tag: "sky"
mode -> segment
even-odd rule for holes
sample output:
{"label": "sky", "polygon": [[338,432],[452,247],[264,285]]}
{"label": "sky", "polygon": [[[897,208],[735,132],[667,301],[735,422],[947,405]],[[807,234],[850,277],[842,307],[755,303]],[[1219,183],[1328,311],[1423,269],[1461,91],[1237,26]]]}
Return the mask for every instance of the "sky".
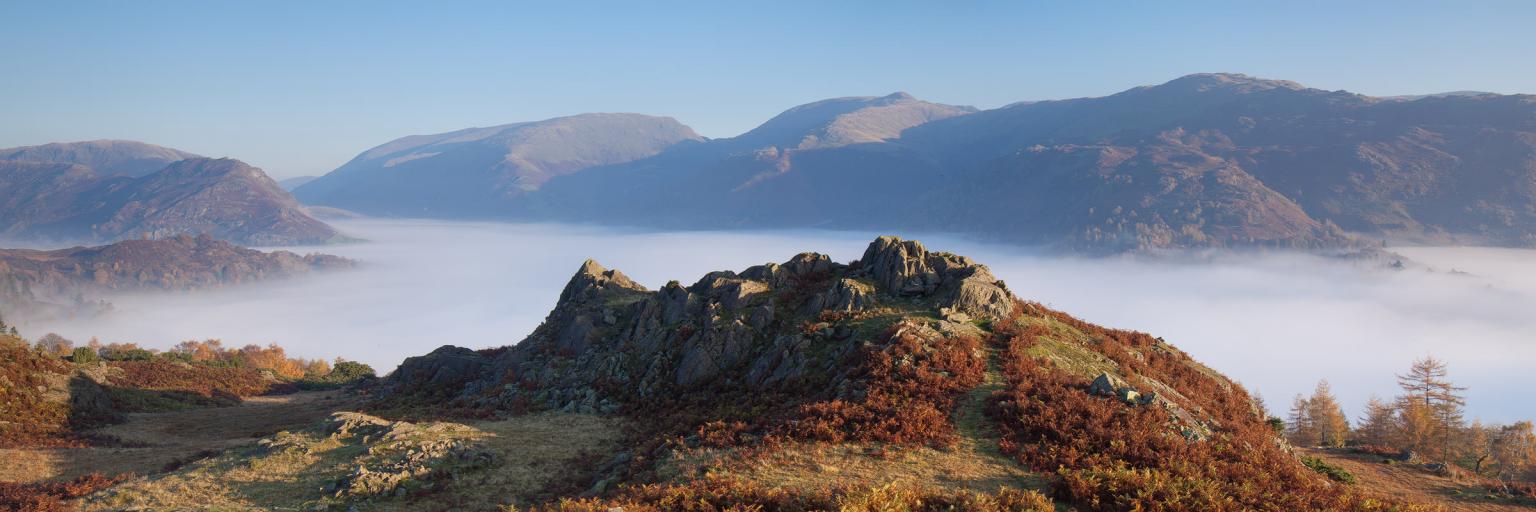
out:
{"label": "sky", "polygon": [[1237,72],[1377,96],[1465,90],[1536,94],[1535,1],[1402,1],[1331,2],[900,2],[441,2],[0,2],[0,147],[107,138],[139,140],[203,154],[240,158],[279,178],[326,173],[370,147],[403,136],[601,111],[668,115],[711,137],[735,136],[791,106],[825,98],[906,91],[926,100],[991,108],[1018,101],[1104,95],[1197,72]]}

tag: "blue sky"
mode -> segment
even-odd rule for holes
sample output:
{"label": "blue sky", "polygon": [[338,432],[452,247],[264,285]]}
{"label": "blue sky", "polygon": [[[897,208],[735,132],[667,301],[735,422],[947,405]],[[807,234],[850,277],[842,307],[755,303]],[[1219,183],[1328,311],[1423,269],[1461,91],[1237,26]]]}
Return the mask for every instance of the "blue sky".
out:
{"label": "blue sky", "polygon": [[625,111],[673,116],[709,137],[733,136],[793,105],[828,97],[884,94],[901,89],[928,100],[991,108],[1016,101],[1102,95],[1195,72],[1226,71],[1293,80],[1315,87],[1387,95],[1463,90],[1536,93],[1536,1],[1460,2],[835,2],[438,2],[8,2],[0,3],[0,147],[101,138],[136,139],[209,155],[242,158],[278,177],[325,173],[367,148],[400,136],[598,111]]}

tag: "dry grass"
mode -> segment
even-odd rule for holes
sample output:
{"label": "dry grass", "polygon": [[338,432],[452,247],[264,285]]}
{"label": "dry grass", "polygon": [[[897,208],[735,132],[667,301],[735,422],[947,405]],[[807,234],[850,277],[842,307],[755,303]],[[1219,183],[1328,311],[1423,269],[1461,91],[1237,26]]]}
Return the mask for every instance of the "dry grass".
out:
{"label": "dry grass", "polygon": [[215,451],[252,442],[257,438],[281,430],[302,427],[324,417],[333,411],[354,405],[345,395],[337,392],[315,392],[249,398],[239,406],[207,409],[195,409],[164,413],[140,413],[129,415],[128,422],[86,432],[92,436],[118,440],[108,446],[0,450],[0,458],[12,463],[0,465],[0,482],[33,482],[68,479],[99,472],[108,474],[131,473],[146,475],[159,472],[170,464],[187,461],[207,451]]}
{"label": "dry grass", "polygon": [[772,450],[699,449],[666,462],[658,474],[665,479],[679,482],[704,474],[730,474],[771,487],[810,491],[838,488],[867,488],[899,483],[920,483],[926,486],[948,490],[996,491],[1000,487],[1043,489],[1045,481],[1016,464],[1001,458],[978,456],[972,447],[964,443],[952,449],[938,449],[922,446],[901,446],[871,443],[847,443],[802,442],[785,444]]}
{"label": "dry grass", "polygon": [[[93,496],[84,503],[83,510],[119,510],[123,508],[253,510],[291,509],[333,506],[343,509],[366,500],[367,510],[493,510],[502,505],[520,505],[572,471],[572,466],[591,450],[614,450],[622,436],[620,420],[587,415],[549,413],[525,416],[499,421],[469,423],[422,423],[408,436],[392,440],[379,438],[387,436],[336,436],[319,427],[276,434],[265,439],[266,446],[240,448],[162,476],[136,479],[108,492]],[[427,450],[433,443],[456,443],[495,455],[489,465],[467,464],[452,456],[422,463],[434,472],[408,484],[410,490],[374,496],[341,495],[336,492],[359,465],[374,467],[385,459]]]}

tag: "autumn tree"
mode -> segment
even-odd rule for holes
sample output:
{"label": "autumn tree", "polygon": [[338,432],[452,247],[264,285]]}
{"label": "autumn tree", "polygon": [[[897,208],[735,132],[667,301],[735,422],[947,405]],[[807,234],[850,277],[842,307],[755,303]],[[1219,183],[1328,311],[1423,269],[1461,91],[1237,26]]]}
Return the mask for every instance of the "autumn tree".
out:
{"label": "autumn tree", "polygon": [[1495,427],[1484,426],[1480,420],[1476,420],[1468,426],[1464,436],[1465,440],[1464,459],[1475,475],[1482,475],[1486,464],[1493,457],[1493,437],[1499,429]]}
{"label": "autumn tree", "polygon": [[60,357],[70,354],[73,350],[73,342],[55,333],[50,332],[41,337],[36,341],[35,345],[38,350]]}
{"label": "autumn tree", "polygon": [[1349,434],[1349,423],[1336,397],[1332,394],[1330,386],[1326,379],[1319,381],[1312,396],[1306,400],[1307,416],[1315,433],[1318,445],[1336,447],[1343,447]]}
{"label": "autumn tree", "polygon": [[1531,421],[1523,421],[1500,427],[1491,440],[1491,460],[1494,464],[1495,476],[1501,480],[1508,481],[1530,478],[1532,470],[1536,468],[1536,432],[1533,432],[1533,425]]}
{"label": "autumn tree", "polygon": [[[1464,399],[1461,394],[1466,388],[1453,385],[1448,379],[1448,371],[1445,363],[1432,357],[1425,357],[1414,362],[1406,375],[1397,375],[1398,383],[1404,394],[1399,397],[1399,406],[1404,417],[1403,427],[1417,449],[1426,450],[1432,446],[1439,449],[1442,461],[1450,461],[1451,455],[1452,437],[1462,428]],[[1410,411],[1414,417],[1409,418]]]}
{"label": "autumn tree", "polygon": [[1363,444],[1379,446],[1388,446],[1394,444],[1394,436],[1397,425],[1397,409],[1373,394],[1368,400],[1364,415],[1356,421],[1358,426],[1354,434],[1355,438]]}
{"label": "autumn tree", "polygon": [[1308,399],[1298,393],[1294,398],[1287,421],[1286,438],[1293,444],[1299,446],[1314,446],[1319,443],[1320,437],[1317,427],[1311,415],[1312,409]]}

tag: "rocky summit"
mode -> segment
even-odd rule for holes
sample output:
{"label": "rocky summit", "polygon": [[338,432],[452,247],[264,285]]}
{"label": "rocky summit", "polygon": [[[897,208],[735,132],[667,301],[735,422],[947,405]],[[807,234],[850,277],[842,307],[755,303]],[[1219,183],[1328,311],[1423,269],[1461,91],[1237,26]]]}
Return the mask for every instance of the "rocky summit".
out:
{"label": "rocky summit", "polygon": [[[871,243],[861,260],[842,265],[819,253],[801,253],[783,263],[755,266],[739,272],[713,271],[688,287],[674,281],[653,292],[618,272],[588,259],[562,291],[559,302],[542,325],[520,344],[493,355],[456,347],[442,347],[428,355],[409,359],[388,379],[390,393],[449,396],[471,406],[507,410],[525,406],[581,412],[612,412],[629,403],[718,383],[765,390],[814,375],[836,374],[840,357],[858,348],[856,331],[885,328],[907,314],[932,317],[934,334],[976,332],[974,323],[1008,318],[1015,304],[1006,286],[983,266],[966,257],[927,250],[920,242],[883,236]],[[536,391],[501,384],[507,374],[542,383]]]}

